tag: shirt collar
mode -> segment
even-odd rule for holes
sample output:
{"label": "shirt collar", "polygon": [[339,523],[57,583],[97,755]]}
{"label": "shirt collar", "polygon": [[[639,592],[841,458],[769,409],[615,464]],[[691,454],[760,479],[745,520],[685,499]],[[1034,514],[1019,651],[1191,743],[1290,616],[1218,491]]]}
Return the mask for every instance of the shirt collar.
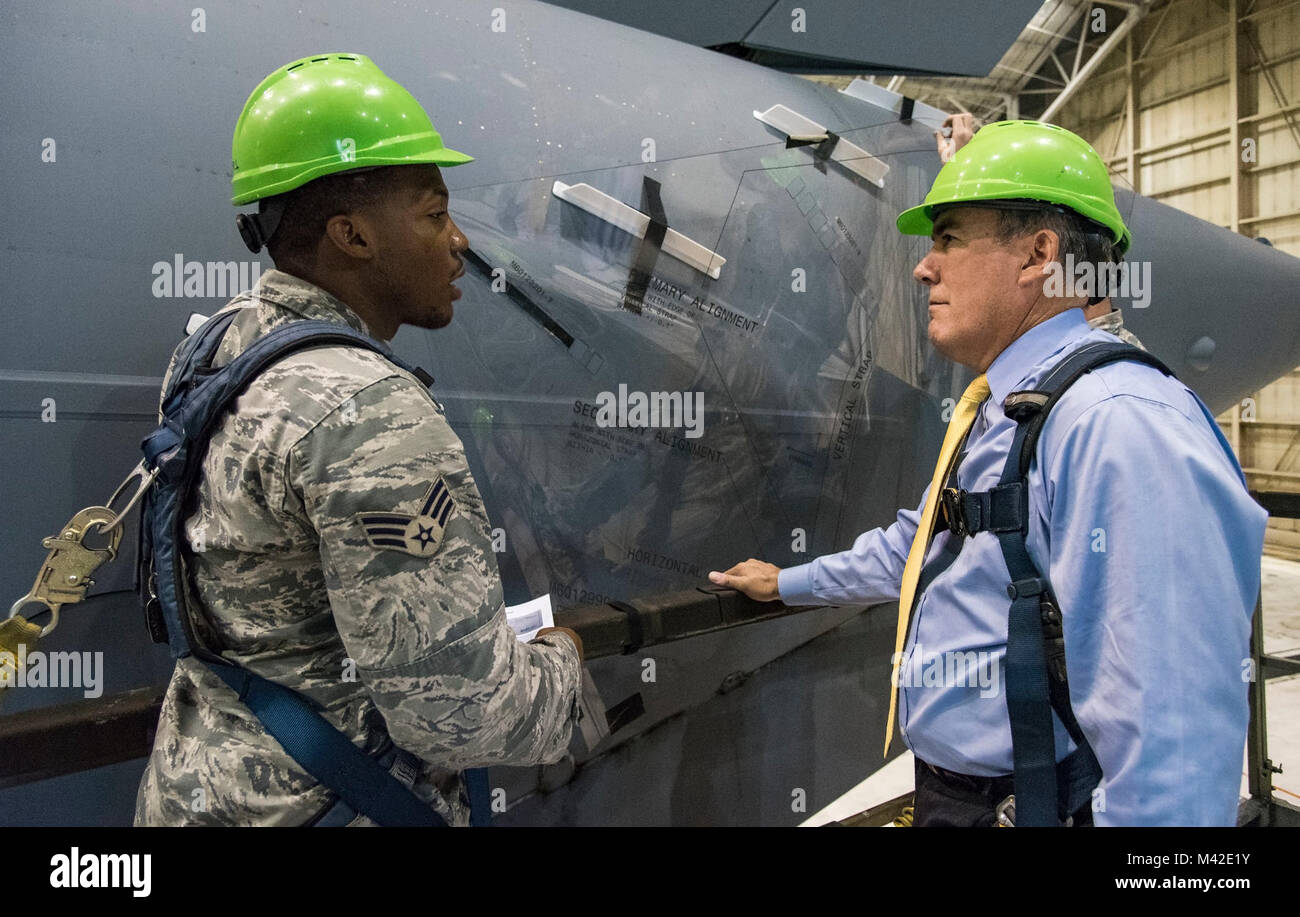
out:
{"label": "shirt collar", "polygon": [[1088,333],[1091,329],[1081,308],[1071,308],[1029,329],[1016,339],[997,356],[986,372],[986,378],[990,388],[990,400],[1000,406],[1011,392],[1016,390],[1032,374],[1034,370],[1076,338]]}
{"label": "shirt collar", "polygon": [[339,299],[317,285],[291,274],[273,268],[266,271],[258,279],[252,293],[253,299],[272,303],[307,319],[323,320],[346,325],[371,337],[376,337],[360,316]]}

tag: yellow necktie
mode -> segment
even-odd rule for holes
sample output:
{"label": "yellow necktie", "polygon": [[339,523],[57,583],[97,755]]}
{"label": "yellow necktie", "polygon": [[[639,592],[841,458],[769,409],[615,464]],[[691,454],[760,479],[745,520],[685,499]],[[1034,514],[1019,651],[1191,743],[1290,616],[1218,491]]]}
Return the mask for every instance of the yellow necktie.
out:
{"label": "yellow necktie", "polygon": [[979,375],[969,385],[956,406],[945,436],[920,521],[909,552],[901,582],[896,644],[891,673],[891,691],[884,754],[888,756],[897,710],[898,674],[924,558],[932,537],[942,488],[953,468],[957,456],[982,402],[989,397],[990,391],[985,375]]}

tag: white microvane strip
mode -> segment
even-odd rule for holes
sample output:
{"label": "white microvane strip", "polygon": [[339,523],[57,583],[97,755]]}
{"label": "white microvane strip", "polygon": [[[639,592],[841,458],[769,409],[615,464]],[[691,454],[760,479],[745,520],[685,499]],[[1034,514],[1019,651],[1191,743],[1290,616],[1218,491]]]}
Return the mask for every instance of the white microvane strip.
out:
{"label": "white microvane strip", "polygon": [[[753,117],[785,134],[793,141],[820,142],[829,138],[827,128],[781,104],[776,104],[764,112],[754,111]],[[841,137],[830,153],[830,158],[877,186],[883,188],[885,175],[889,172],[889,166],[858,146]]]}
{"label": "white microvane strip", "polygon": [[[555,180],[552,190],[553,195],[639,238],[643,238],[651,220],[647,215],[585,183],[570,185]],[[716,280],[726,259],[717,253],[670,228],[666,232],[661,246],[661,250]]]}

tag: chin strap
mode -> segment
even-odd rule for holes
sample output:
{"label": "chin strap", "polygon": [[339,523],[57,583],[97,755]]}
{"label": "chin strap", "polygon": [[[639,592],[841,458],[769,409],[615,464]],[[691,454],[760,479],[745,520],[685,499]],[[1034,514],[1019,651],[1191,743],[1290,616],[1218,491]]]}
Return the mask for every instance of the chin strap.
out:
{"label": "chin strap", "polygon": [[236,218],[237,227],[244,242],[251,252],[256,253],[270,241],[277,229],[287,205],[284,194],[265,199],[259,200],[259,212],[255,214],[238,214]]}

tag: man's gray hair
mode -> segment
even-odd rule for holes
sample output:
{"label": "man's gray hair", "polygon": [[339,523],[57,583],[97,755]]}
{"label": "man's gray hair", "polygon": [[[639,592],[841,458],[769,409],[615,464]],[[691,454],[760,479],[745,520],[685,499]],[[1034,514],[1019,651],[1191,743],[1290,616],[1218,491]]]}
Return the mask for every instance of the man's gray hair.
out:
{"label": "man's gray hair", "polygon": [[1034,209],[1013,209],[997,208],[997,228],[994,233],[998,241],[1004,243],[1044,229],[1054,232],[1059,240],[1057,259],[1063,266],[1067,255],[1072,255],[1074,263],[1089,262],[1095,264],[1109,262],[1119,263],[1124,259],[1118,245],[1111,241],[1109,230],[1072,210],[1047,205]]}

